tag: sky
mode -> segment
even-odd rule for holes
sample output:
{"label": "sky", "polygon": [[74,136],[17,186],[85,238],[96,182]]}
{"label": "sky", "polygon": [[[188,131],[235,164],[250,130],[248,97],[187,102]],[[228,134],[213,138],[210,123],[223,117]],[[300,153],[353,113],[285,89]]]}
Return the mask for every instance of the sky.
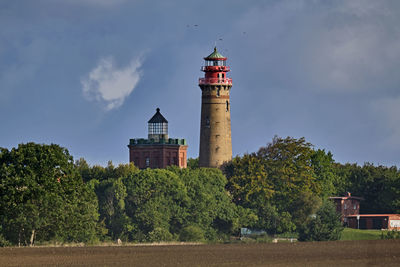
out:
{"label": "sky", "polygon": [[216,45],[220,53],[227,57],[231,72],[227,75],[232,78],[231,103],[232,143],[234,156],[254,152],[271,141],[274,136],[304,138],[318,149],[330,150],[336,161],[362,164],[369,162],[377,165],[400,166],[400,0],[339,0],[335,1],[315,0],[246,1],[230,0],[177,1],[149,0],[0,0],[0,147],[11,149],[21,143],[55,143],[67,148],[75,159],[84,158],[91,164],[105,165],[110,160],[115,164],[128,163],[128,148],[129,138],[147,138],[147,123],[158,107],[169,122],[169,137],[188,139],[188,157],[197,158],[199,149],[201,93],[197,80],[205,74],[200,71],[206,57]]}

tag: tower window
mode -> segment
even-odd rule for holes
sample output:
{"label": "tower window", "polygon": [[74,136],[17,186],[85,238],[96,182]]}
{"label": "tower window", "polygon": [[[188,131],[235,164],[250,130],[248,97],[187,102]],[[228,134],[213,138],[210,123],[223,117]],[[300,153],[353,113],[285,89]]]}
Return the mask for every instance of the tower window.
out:
{"label": "tower window", "polygon": [[228,100],[227,102],[226,100],[226,111],[229,111],[229,105],[230,105]]}
{"label": "tower window", "polygon": [[205,123],[207,128],[208,127],[209,129],[210,125],[210,121],[208,117],[207,116]]}
{"label": "tower window", "polygon": [[220,97],[220,88],[218,88],[217,91],[216,96],[219,97]]}

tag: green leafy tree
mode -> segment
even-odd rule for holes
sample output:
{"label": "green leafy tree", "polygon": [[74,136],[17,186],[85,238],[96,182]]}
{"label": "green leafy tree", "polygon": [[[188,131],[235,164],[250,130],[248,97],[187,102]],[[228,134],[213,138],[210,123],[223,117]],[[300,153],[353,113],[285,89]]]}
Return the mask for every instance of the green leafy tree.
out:
{"label": "green leafy tree", "polygon": [[169,232],[174,235],[184,221],[186,216],[184,208],[188,200],[185,187],[177,175],[165,169],[147,169],[131,175],[123,180],[127,190],[127,196],[125,200],[125,205],[126,213],[131,219],[134,226],[134,230],[130,238],[134,240],[143,241],[150,241],[149,234],[159,228],[163,229],[164,233]]}
{"label": "green leafy tree", "polygon": [[343,194],[347,191],[353,193],[351,195],[363,197],[365,200],[361,203],[360,210],[363,213],[400,213],[400,201],[398,197],[400,194],[400,171],[395,167],[375,166],[372,164],[366,163],[362,166],[352,164],[336,165],[336,171],[343,181],[343,189],[339,193]]}
{"label": "green leafy tree", "polygon": [[187,168],[192,169],[200,168],[199,167],[199,159],[197,158],[189,158],[187,161]]}
{"label": "green leafy tree", "polygon": [[325,201],[317,212],[315,216],[313,216],[308,220],[306,224],[302,225],[299,230],[299,241],[326,241],[339,240],[341,236],[341,233],[343,230],[340,219],[340,214],[337,213],[334,205],[330,200]]}
{"label": "green leafy tree", "polygon": [[10,150],[0,149],[0,208],[1,212],[0,219],[3,230],[4,237],[13,244],[24,245],[33,245],[36,241],[45,241],[56,239],[63,241],[90,241],[96,239],[98,214],[97,209],[97,200],[91,186],[83,182],[79,174],[74,168],[73,159],[66,149],[54,144],[48,145],[42,145],[28,142]]}
{"label": "green leafy tree", "polygon": [[[187,216],[181,228],[194,225],[202,229],[207,240],[223,239],[228,235],[238,231],[242,222],[239,216],[239,210],[232,201],[232,197],[227,192],[225,188],[227,182],[226,178],[219,169],[206,168],[190,169],[180,169],[176,167],[170,167],[169,170],[175,172],[183,182],[187,190],[188,201],[185,208]],[[249,215],[250,211],[240,210],[244,214]]]}
{"label": "green leafy tree", "polygon": [[325,150],[317,149],[319,150],[315,150],[311,156],[311,164],[314,171],[316,177],[316,181],[319,185],[320,189],[320,194],[321,198],[325,199],[332,196],[337,194],[338,192],[337,188],[340,188],[341,183],[340,178],[337,174],[335,170],[335,162],[331,153],[332,152],[325,152]]}
{"label": "green leafy tree", "polygon": [[227,176],[228,180],[227,188],[232,195],[235,203],[243,207],[252,209],[258,217],[258,222],[255,227],[266,230],[271,233],[277,233],[296,230],[304,221],[304,217],[308,216],[315,211],[318,206],[321,189],[321,184],[319,183],[312,164],[312,157],[315,153],[311,144],[306,142],[304,138],[297,139],[289,137],[285,138],[274,137],[273,141],[265,147],[260,148],[257,153],[247,154],[242,157],[237,157],[224,166],[224,172]]}

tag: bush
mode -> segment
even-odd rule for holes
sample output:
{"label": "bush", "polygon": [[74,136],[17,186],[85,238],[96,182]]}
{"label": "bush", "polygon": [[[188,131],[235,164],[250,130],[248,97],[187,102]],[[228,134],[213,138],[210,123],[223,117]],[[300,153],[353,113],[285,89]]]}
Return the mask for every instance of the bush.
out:
{"label": "bush", "polygon": [[335,207],[331,201],[325,201],[316,214],[315,218],[310,219],[306,224],[300,227],[299,234],[299,241],[325,241],[338,240],[340,239],[343,228],[340,221],[340,215],[336,211]]}
{"label": "bush", "polygon": [[4,238],[2,234],[0,234],[0,247],[4,247],[12,245],[11,244],[9,241]]}
{"label": "bush", "polygon": [[148,233],[148,240],[151,242],[170,241],[174,240],[173,239],[173,235],[166,229],[159,227],[157,227],[152,231]]}
{"label": "bush", "polygon": [[381,239],[400,239],[400,231],[396,231],[395,230],[391,231],[388,231],[384,234],[382,231]]}
{"label": "bush", "polygon": [[192,226],[188,226],[182,229],[179,237],[180,241],[199,241],[201,242],[205,240],[204,236],[204,232],[200,227],[191,225]]}

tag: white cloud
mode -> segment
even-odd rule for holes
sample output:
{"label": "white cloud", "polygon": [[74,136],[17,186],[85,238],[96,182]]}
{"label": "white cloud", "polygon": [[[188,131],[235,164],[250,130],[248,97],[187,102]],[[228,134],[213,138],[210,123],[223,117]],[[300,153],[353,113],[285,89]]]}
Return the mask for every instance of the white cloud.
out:
{"label": "white cloud", "polygon": [[102,58],[97,66],[84,78],[81,81],[83,93],[88,100],[93,100],[104,104],[107,111],[121,106],[126,98],[130,95],[139,82],[141,75],[140,67],[142,66],[141,58],[134,59],[126,68],[116,68],[114,65],[114,61],[112,57],[105,58]]}

